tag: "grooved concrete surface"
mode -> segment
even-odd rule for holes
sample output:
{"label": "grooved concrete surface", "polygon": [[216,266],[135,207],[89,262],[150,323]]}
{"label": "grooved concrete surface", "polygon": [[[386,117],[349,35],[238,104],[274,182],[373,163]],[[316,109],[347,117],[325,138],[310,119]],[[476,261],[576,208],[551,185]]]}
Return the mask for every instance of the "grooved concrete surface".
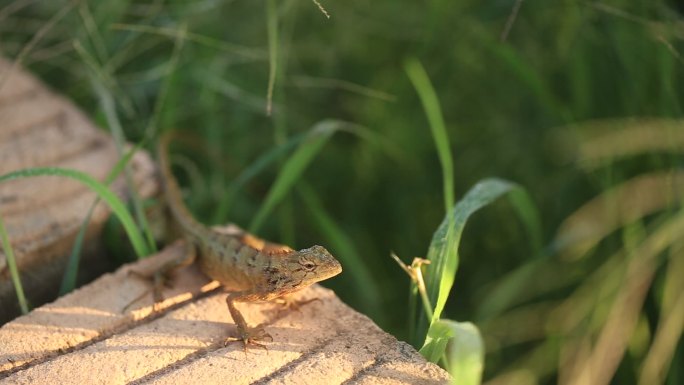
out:
{"label": "grooved concrete surface", "polygon": [[296,299],[320,299],[305,304],[297,311],[272,303],[238,305],[251,325],[264,323],[273,340],[266,350],[251,347],[246,354],[238,342],[224,346],[224,339],[233,334],[235,329],[224,301],[225,295],[215,282],[210,282],[193,266],[179,272],[172,287],[164,292],[165,301],[153,312],[151,295],[145,296],[124,312],[126,305],[149,289],[148,284],[130,273],[150,271],[183,252],[182,242],[178,242],[155,256],[109,274],[78,290],[9,323],[0,328],[0,384],[56,383],[77,384],[112,384],[135,383],[175,384],[182,383],[214,384],[445,384],[449,382],[448,374],[437,366],[427,362],[411,347],[380,330],[371,320],[347,307],[330,290],[315,286],[298,293]]}

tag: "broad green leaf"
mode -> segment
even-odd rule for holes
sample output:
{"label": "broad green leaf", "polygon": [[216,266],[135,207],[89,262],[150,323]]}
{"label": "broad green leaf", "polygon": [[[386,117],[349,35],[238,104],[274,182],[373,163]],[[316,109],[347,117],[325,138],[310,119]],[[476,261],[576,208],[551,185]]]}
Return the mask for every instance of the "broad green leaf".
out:
{"label": "broad green leaf", "polygon": [[436,362],[446,354],[446,368],[451,375],[454,383],[460,385],[475,385],[480,384],[484,365],[484,343],[478,328],[470,322],[458,322],[450,320],[438,320],[431,325],[425,344],[419,352],[431,362]]}
{"label": "broad green leaf", "polygon": [[467,220],[474,212],[496,200],[504,194],[519,188],[516,184],[500,179],[486,179],[476,184],[454,207],[445,217],[433,237],[426,256],[432,263],[428,266],[427,283],[427,290],[430,301],[435,304],[432,322],[440,318],[449,294],[454,282],[459,260],[458,249],[462,233]]}

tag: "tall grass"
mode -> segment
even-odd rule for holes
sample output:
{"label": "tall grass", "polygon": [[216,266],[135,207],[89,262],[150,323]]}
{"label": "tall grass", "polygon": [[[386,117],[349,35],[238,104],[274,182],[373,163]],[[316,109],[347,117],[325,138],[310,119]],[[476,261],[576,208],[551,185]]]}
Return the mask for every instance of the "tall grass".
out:
{"label": "tall grass", "polygon": [[[414,345],[420,349],[429,330],[435,357],[465,357],[457,350],[468,343],[446,342],[475,328],[448,320],[468,320],[481,331],[486,351],[483,379],[489,383],[570,383],[586,377],[597,383],[682,383],[681,304],[681,249],[677,224],[681,209],[681,127],[684,69],[680,4],[669,0],[617,0],[609,2],[484,2],[439,0],[430,2],[362,1],[322,2],[328,20],[310,0],[287,0],[280,2],[188,2],[182,3],[82,2],[67,12],[60,2],[45,2],[25,8],[0,4],[2,49],[81,105],[105,127],[107,116],[85,68],[101,68],[99,80],[111,96],[126,139],[136,143],[167,127],[183,130],[189,140],[179,150],[196,169],[203,188],[188,191],[192,210],[207,223],[231,221],[254,228],[262,236],[300,246],[323,243],[342,258],[346,272],[328,283],[344,301],[370,314],[384,328],[404,340],[418,330]],[[432,316],[406,319],[411,301],[405,295],[411,283],[386,255],[423,256],[444,217],[450,260],[434,258],[425,275]],[[456,203],[469,201],[473,187],[492,174],[516,183],[487,181],[500,188],[457,234]],[[352,122],[368,129],[349,136],[344,130],[312,138],[311,127],[326,120]],[[494,199],[505,192],[511,205]],[[413,322],[426,322],[423,329],[409,325]],[[377,295],[357,295],[366,289]],[[265,112],[271,98],[271,117]]]}

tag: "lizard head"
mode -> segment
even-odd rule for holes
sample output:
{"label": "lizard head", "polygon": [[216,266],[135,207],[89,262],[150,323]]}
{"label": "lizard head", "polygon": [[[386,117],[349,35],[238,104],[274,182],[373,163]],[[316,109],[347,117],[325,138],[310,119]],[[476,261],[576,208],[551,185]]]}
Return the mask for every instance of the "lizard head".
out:
{"label": "lizard head", "polygon": [[316,245],[312,247],[289,253],[277,263],[274,263],[269,269],[268,285],[278,296],[296,291],[312,284],[332,277],[342,272],[341,264],[322,246]]}

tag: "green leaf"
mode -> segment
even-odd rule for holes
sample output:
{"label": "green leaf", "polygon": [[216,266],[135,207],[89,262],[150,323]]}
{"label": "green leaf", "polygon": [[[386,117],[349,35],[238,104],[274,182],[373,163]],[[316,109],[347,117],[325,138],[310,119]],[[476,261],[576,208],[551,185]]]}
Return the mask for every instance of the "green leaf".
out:
{"label": "green leaf", "polygon": [[432,323],[440,317],[454,282],[459,260],[458,252],[461,236],[467,220],[474,212],[496,200],[504,194],[520,187],[513,183],[499,179],[485,179],[477,184],[454,206],[451,212],[447,214],[435,233],[429,247],[427,256],[431,263],[428,267],[427,286],[428,297],[432,303],[435,303],[434,312],[432,316]]}
{"label": "green leaf", "polygon": [[48,167],[46,168],[33,168],[14,171],[0,176],[0,182],[28,177],[41,176],[60,176],[70,178],[78,181],[85,185],[92,190],[103,200],[109,205],[115,215],[119,218],[131,242],[138,257],[141,258],[149,254],[147,246],[139,230],[126,208],[124,204],[107,186],[85,173],[75,170]]}
{"label": "green leaf", "polygon": [[475,385],[480,384],[484,365],[484,343],[478,328],[470,322],[457,322],[450,320],[438,320],[431,325],[425,345],[420,349],[420,353],[430,361],[436,362],[446,353],[446,367],[453,379],[454,383],[461,385]]}

